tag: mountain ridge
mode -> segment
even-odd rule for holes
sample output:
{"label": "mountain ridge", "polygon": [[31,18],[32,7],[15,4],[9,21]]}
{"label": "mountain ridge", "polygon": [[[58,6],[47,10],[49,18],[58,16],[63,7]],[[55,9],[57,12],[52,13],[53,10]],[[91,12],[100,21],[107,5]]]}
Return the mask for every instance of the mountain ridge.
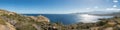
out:
{"label": "mountain ridge", "polygon": [[87,14],[94,15],[105,16],[115,16],[120,15],[120,11],[118,12],[109,12],[105,11],[107,12],[101,11],[95,11],[91,12],[87,12],[77,13],[70,13],[73,14]]}

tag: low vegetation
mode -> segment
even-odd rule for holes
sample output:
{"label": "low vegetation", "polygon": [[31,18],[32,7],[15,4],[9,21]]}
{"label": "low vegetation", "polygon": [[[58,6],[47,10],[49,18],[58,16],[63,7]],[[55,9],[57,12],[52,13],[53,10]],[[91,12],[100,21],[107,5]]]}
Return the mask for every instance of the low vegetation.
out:
{"label": "low vegetation", "polygon": [[[38,17],[32,16],[27,16],[21,15],[16,13],[3,10],[0,10],[0,24],[5,25],[7,24],[5,23],[10,23],[11,25],[15,27],[16,30],[120,30],[120,17],[116,16],[112,18],[104,19],[98,19],[101,21],[94,23],[79,23],[68,25],[64,25],[60,23],[50,23],[49,19],[43,16],[36,16]],[[9,28],[9,30],[10,30],[10,29]]]}

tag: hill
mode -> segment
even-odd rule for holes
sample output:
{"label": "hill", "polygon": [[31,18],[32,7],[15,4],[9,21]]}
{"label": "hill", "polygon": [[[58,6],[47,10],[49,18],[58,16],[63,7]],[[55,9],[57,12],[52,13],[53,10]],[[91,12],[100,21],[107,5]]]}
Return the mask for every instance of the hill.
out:
{"label": "hill", "polygon": [[[50,23],[50,22],[49,18],[46,17],[41,15],[39,16],[26,16],[18,14],[14,12],[10,12],[5,10],[1,10],[0,8],[0,30],[120,30],[120,17],[116,16],[112,18],[104,19],[98,19],[101,21],[94,23],[80,23],[82,22],[79,23],[67,25],[64,25],[60,23]],[[89,19],[88,18],[88,20],[89,20]]]}

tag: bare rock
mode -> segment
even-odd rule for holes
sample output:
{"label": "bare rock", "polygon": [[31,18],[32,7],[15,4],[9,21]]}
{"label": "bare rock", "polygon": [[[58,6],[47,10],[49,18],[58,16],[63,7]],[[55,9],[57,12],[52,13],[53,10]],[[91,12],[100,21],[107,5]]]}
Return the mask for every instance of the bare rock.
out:
{"label": "bare rock", "polygon": [[50,22],[48,18],[44,16],[38,16],[37,21],[40,22]]}
{"label": "bare rock", "polygon": [[16,30],[14,26],[0,18],[0,30]]}
{"label": "bare rock", "polygon": [[39,16],[37,17],[33,16],[29,16],[30,18],[37,22],[50,22],[50,21],[47,17],[43,16]]}
{"label": "bare rock", "polygon": [[113,30],[113,27],[107,27],[109,28],[105,28],[104,30]]}

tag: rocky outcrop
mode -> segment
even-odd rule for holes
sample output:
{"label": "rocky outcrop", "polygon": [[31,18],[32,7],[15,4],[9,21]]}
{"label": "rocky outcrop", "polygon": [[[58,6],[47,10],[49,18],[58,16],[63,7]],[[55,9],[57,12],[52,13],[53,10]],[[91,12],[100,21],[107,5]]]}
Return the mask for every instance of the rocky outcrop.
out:
{"label": "rocky outcrop", "polygon": [[35,21],[42,22],[42,21],[45,22],[50,22],[50,21],[47,17],[43,16],[38,16],[37,20]]}
{"label": "rocky outcrop", "polygon": [[7,25],[9,30],[16,30],[16,28],[12,25],[10,23],[6,22],[6,26]]}
{"label": "rocky outcrop", "polygon": [[[13,12],[9,12],[10,11],[2,10],[0,9],[0,30],[42,30],[44,26],[41,27],[41,26],[38,25],[39,24],[41,25],[43,22],[46,22],[44,24],[47,25],[50,22],[49,19],[43,16],[34,17],[34,16],[24,16],[24,15],[21,15]],[[38,27],[40,27],[40,29]],[[47,22],[47,23],[46,23]]]}
{"label": "rocky outcrop", "polygon": [[0,18],[0,30],[16,30],[16,28],[12,25],[9,23],[5,21],[3,20],[5,19]]}
{"label": "rocky outcrop", "polygon": [[30,16],[30,19],[31,17],[34,21],[39,22],[50,22],[50,21],[47,17],[40,15],[41,16],[33,17],[35,16]]}

